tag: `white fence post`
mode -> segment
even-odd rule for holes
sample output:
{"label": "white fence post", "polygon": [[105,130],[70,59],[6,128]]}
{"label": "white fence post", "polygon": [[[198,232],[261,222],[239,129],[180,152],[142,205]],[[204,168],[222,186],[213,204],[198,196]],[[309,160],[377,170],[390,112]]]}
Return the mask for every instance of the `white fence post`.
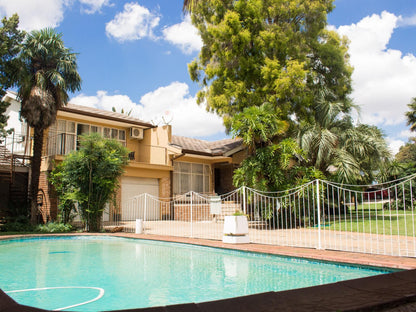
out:
{"label": "white fence post", "polygon": [[246,201],[246,188],[245,186],[241,187],[243,188],[243,210],[244,214],[247,214]]}
{"label": "white fence post", "polygon": [[146,193],[145,192],[144,199],[144,209],[143,224],[143,234],[145,234],[145,226],[146,222],[147,206],[147,198],[148,194]]}
{"label": "white fence post", "polygon": [[316,197],[317,209],[318,227],[318,249],[322,249],[321,244],[321,230],[320,215],[321,211],[320,210],[320,196],[319,183],[319,179],[317,179],[316,182]]}
{"label": "white fence post", "polygon": [[191,194],[190,209],[190,214],[191,230],[190,237],[193,238],[193,191],[191,191],[190,194]]}
{"label": "white fence post", "polygon": [[[315,179],[303,186],[286,191],[274,192],[261,192],[244,187],[220,196],[222,207],[221,213],[214,213],[206,196],[191,191],[175,198],[171,201],[177,215],[177,220],[173,219],[168,222],[153,222],[154,212],[161,207],[158,199],[148,194],[142,194],[133,200],[123,204],[123,218],[110,225],[124,225],[126,230],[134,232],[134,219],[143,219],[143,233],[179,236],[194,238],[219,239],[222,232],[221,227],[224,216],[232,214],[232,210],[239,210],[251,215],[251,241],[256,243],[314,248],[320,250],[327,249],[390,255],[416,257],[416,212],[414,184],[416,174],[379,186],[372,190],[367,186],[344,185],[339,183]],[[149,224],[146,231],[147,209],[150,217]],[[365,221],[380,223],[366,227]],[[253,207],[255,211],[247,211]],[[197,222],[193,223],[194,215]],[[215,222],[216,216],[220,222]],[[359,186],[361,190],[354,189]]]}

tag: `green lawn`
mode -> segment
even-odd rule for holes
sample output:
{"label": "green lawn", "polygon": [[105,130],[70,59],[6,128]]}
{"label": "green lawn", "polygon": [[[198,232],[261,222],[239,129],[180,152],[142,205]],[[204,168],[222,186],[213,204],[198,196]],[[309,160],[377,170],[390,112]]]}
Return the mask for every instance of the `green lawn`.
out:
{"label": "green lawn", "polygon": [[356,211],[352,205],[350,208],[350,213],[342,216],[336,216],[334,221],[333,217],[325,222],[326,229],[367,233],[393,235],[416,236],[416,211],[404,210],[397,210],[394,205],[390,206],[390,209],[383,209],[383,203],[364,203],[357,206]]}

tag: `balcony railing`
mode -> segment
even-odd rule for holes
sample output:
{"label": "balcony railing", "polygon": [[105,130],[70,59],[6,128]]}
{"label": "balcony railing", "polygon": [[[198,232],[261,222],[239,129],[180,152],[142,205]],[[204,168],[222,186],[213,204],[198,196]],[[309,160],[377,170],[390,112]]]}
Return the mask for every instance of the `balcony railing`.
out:
{"label": "balcony railing", "polygon": [[23,134],[15,133],[14,132],[10,134],[5,136],[0,136],[0,146],[1,146],[6,149],[9,153],[13,155],[24,156],[29,156],[31,153],[31,142],[27,142],[27,136]]}
{"label": "balcony railing", "polygon": [[[163,147],[157,146],[140,144],[137,152],[129,152],[129,158],[130,162],[139,163],[161,165],[168,165],[168,160],[167,149]],[[78,145],[78,140],[77,135],[73,134],[63,133],[50,136],[48,138],[46,149],[47,156],[67,155],[72,151],[76,150]]]}
{"label": "balcony railing", "polygon": [[31,158],[30,155],[31,148],[30,140],[28,143],[27,136],[15,133],[5,136],[0,136],[0,176],[3,178],[10,179],[9,182],[13,183],[15,175],[15,171],[27,172],[29,167]]}

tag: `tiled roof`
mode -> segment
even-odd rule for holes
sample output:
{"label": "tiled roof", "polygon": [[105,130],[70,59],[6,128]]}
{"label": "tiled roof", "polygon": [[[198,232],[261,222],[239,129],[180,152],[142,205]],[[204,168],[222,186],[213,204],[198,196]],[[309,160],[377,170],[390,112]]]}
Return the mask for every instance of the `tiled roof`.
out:
{"label": "tiled roof", "polygon": [[225,139],[221,140],[212,142],[209,143],[210,147],[214,154],[219,153],[223,154],[236,148],[243,145],[243,143],[242,139]]}
{"label": "tiled roof", "polygon": [[148,128],[156,127],[150,123],[144,121],[127,115],[115,112],[84,106],[72,104],[68,103],[67,105],[58,110],[68,112],[75,113],[95,117],[122,122],[128,123]]}
{"label": "tiled roof", "polygon": [[191,138],[179,136],[172,136],[172,140],[171,145],[179,146],[184,152],[204,155],[215,156],[220,156],[242,145],[243,144],[241,139],[226,139],[212,142]]}

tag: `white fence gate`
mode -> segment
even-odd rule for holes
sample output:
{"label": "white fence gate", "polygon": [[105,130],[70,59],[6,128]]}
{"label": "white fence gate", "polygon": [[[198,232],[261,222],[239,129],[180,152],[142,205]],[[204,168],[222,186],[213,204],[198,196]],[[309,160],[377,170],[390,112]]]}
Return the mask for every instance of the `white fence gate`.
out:
{"label": "white fence gate", "polygon": [[230,193],[219,196],[211,196],[190,192],[174,198],[159,198],[145,194],[133,198],[122,206],[122,221],[109,222],[106,226],[122,226],[125,232],[135,232],[135,219],[143,219],[144,234],[188,237],[221,240],[223,235],[223,226],[224,216],[233,214],[238,211],[247,215],[249,222],[249,236],[252,243],[315,248],[389,255],[416,257],[415,210],[416,174],[406,178],[385,184],[367,186],[343,185],[327,181],[317,180],[287,191],[270,193],[262,192],[245,187],[240,188]]}

